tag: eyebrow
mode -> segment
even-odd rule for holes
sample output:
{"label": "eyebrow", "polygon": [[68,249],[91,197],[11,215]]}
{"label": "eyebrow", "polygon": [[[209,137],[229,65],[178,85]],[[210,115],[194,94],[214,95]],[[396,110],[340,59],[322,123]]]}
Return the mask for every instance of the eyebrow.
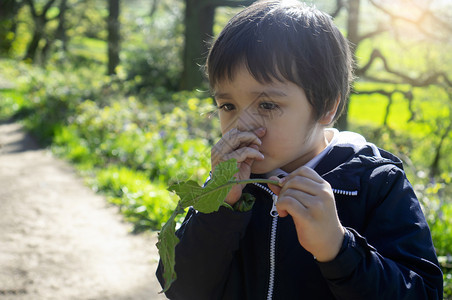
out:
{"label": "eyebrow", "polygon": [[[253,95],[255,95],[256,98],[258,98],[262,96],[273,97],[287,97],[287,94],[284,92],[280,90],[274,89],[267,89],[269,90],[259,91],[255,91],[250,93]],[[232,96],[228,93],[215,92],[213,96],[215,97],[213,98],[226,99],[232,99]]]}
{"label": "eyebrow", "polygon": [[220,99],[232,99],[232,96],[228,93],[223,93],[215,92],[213,96],[214,96],[215,99],[219,98]]}
{"label": "eyebrow", "polygon": [[287,94],[284,92],[280,90],[271,89],[269,90],[252,92],[253,95],[256,95],[256,98],[263,96],[272,97],[287,97]]}

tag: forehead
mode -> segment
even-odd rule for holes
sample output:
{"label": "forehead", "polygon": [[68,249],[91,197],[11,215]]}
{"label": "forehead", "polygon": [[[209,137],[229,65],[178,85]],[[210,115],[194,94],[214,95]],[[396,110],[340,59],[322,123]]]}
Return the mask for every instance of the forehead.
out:
{"label": "forehead", "polygon": [[282,85],[287,81],[283,78],[276,78],[269,74],[264,75],[262,74],[253,74],[252,70],[246,65],[242,63],[232,67],[230,72],[227,72],[216,80],[215,84],[212,88],[215,93],[224,89],[237,87],[241,86],[244,88],[263,87],[272,88],[278,87]]}
{"label": "forehead", "polygon": [[231,99],[239,99],[243,97],[255,99],[264,97],[280,99],[294,97],[294,98],[305,97],[304,90],[296,84],[287,80],[280,80],[274,79],[269,82],[259,82],[253,76],[244,66],[236,70],[232,79],[225,79],[221,81],[216,85],[216,89],[213,92],[215,99],[222,99],[226,100]]}
{"label": "forehead", "polygon": [[244,81],[248,83],[252,82],[256,85],[271,87],[275,87],[290,81],[290,76],[283,76],[278,67],[277,66],[262,68],[256,68],[255,65],[250,65],[244,58],[234,64],[228,66],[221,74],[218,71],[215,78],[210,78],[211,86],[214,92],[224,87],[238,84]]}

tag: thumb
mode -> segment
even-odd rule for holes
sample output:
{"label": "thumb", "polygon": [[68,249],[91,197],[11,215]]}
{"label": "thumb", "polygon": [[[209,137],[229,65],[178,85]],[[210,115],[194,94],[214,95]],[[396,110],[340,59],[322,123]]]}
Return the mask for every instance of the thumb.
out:
{"label": "thumb", "polygon": [[[274,193],[279,196],[280,190],[281,192],[281,187],[282,186],[278,185],[271,184],[269,182],[268,186],[272,191]],[[281,181],[279,180],[281,179],[275,176],[270,177],[269,179],[277,181]]]}

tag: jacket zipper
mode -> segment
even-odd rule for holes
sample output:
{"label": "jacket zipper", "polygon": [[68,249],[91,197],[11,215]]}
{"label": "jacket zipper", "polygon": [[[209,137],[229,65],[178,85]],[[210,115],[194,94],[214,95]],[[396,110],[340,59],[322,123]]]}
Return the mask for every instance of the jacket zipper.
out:
{"label": "jacket zipper", "polygon": [[[279,197],[275,194],[268,188],[258,183],[253,183],[268,193],[272,196],[272,207],[270,211],[270,215],[272,218],[272,223],[270,239],[270,261],[269,282],[267,296],[267,300],[271,300],[273,296],[274,284],[275,277],[276,257],[276,237],[277,229],[278,213],[276,207],[276,203]],[[358,191],[350,191],[335,189],[333,187],[333,193],[341,195],[353,196],[357,196]]]}
{"label": "jacket zipper", "polygon": [[340,195],[351,196],[356,196],[358,195],[358,191],[356,190],[351,190],[353,191],[347,190],[343,190],[332,188],[333,193]]}
{"label": "jacket zipper", "polygon": [[272,196],[272,207],[270,211],[270,215],[272,218],[272,223],[270,239],[270,261],[269,282],[267,296],[267,300],[271,300],[273,295],[274,285],[275,274],[276,256],[276,237],[277,229],[278,213],[276,209],[276,203],[279,197],[275,194],[268,188],[258,183],[253,183],[257,186],[264,190]]}

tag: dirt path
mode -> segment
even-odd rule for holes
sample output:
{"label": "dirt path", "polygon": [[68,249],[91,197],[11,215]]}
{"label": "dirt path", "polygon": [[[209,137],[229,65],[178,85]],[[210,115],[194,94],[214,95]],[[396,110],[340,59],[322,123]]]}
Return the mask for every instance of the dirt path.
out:
{"label": "dirt path", "polygon": [[47,151],[39,148],[30,137],[24,134],[22,128],[16,124],[0,124],[0,300],[19,299],[35,300],[46,299],[70,300],[89,299],[93,300],[110,299],[120,300],[167,299],[157,294],[160,288],[154,274],[158,257],[155,245],[156,239],[155,233],[136,236],[129,234],[130,226],[122,222],[116,208],[109,206],[103,197],[95,194],[85,186],[68,164],[55,158]]}

